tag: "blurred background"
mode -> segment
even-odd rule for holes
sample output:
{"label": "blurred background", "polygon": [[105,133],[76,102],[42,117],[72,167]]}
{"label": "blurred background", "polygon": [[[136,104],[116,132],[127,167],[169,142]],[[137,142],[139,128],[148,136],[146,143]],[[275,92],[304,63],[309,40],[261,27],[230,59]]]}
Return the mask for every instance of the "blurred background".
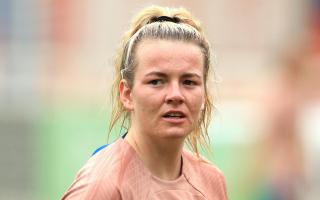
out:
{"label": "blurred background", "polygon": [[[210,87],[214,96],[216,108],[210,131],[212,142],[213,155],[206,155],[225,173],[230,200],[317,200],[320,195],[320,76],[320,0],[212,0],[192,1],[174,0],[152,1],[134,0],[130,1],[116,0],[0,0],[0,182],[0,199],[59,199],[73,181],[76,173],[97,147],[107,143],[108,122],[111,109],[108,96],[113,73],[112,58],[123,33],[128,27],[131,17],[144,7],[155,4],[165,6],[182,6],[188,9],[201,20],[207,35],[213,47],[215,59],[214,67],[215,75],[212,79]],[[114,131],[111,141],[118,137],[118,131]]]}

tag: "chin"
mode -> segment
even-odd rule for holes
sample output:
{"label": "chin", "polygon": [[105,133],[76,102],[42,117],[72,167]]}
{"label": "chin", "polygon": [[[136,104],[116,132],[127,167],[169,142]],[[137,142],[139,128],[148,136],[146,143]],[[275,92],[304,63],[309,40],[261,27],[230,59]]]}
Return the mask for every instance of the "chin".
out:
{"label": "chin", "polygon": [[190,131],[184,129],[178,128],[171,128],[167,130],[162,132],[161,135],[166,138],[177,139],[183,139],[187,137],[190,132]]}

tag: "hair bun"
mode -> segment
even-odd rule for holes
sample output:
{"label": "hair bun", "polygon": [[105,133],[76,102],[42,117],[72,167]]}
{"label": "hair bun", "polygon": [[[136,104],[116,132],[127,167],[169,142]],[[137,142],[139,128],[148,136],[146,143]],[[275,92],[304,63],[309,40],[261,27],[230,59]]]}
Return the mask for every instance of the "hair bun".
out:
{"label": "hair bun", "polygon": [[159,22],[164,22],[166,21],[175,23],[179,23],[180,21],[181,20],[177,17],[161,16],[157,17],[155,17],[151,18],[150,22],[148,23]]}

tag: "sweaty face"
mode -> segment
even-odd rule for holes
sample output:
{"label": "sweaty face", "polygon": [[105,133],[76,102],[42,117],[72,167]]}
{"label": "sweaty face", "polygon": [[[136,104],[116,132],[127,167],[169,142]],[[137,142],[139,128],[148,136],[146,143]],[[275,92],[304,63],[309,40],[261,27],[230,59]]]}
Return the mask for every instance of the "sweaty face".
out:
{"label": "sweaty face", "polygon": [[166,138],[184,138],[192,131],[198,120],[204,103],[203,57],[201,50],[196,44],[179,41],[157,40],[146,40],[138,44],[136,51],[137,66],[135,70],[134,83],[132,87],[128,92],[124,105],[127,109],[131,110],[131,125],[142,134],[147,134],[148,136]]}

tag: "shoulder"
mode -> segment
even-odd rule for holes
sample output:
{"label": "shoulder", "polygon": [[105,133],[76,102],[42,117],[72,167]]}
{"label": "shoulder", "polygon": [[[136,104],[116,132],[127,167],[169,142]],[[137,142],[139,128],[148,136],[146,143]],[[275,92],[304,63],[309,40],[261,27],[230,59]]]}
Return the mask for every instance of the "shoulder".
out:
{"label": "shoulder", "polygon": [[[209,161],[202,157],[198,157],[187,151],[183,151],[183,157],[186,161],[186,169],[191,182],[193,182],[195,186],[199,187],[199,190],[203,191],[206,195],[211,194],[217,195],[219,198],[217,199],[227,199],[227,195],[226,184],[225,178],[221,170],[215,165]],[[207,187],[208,185],[213,186],[211,187]]]}
{"label": "shoulder", "polygon": [[74,181],[62,198],[63,199],[69,199],[67,200],[76,199],[118,199],[120,196],[117,185],[117,175],[119,171],[121,163],[122,152],[121,147],[121,140],[119,140],[114,143],[103,149],[90,158],[87,162],[78,172]]}

